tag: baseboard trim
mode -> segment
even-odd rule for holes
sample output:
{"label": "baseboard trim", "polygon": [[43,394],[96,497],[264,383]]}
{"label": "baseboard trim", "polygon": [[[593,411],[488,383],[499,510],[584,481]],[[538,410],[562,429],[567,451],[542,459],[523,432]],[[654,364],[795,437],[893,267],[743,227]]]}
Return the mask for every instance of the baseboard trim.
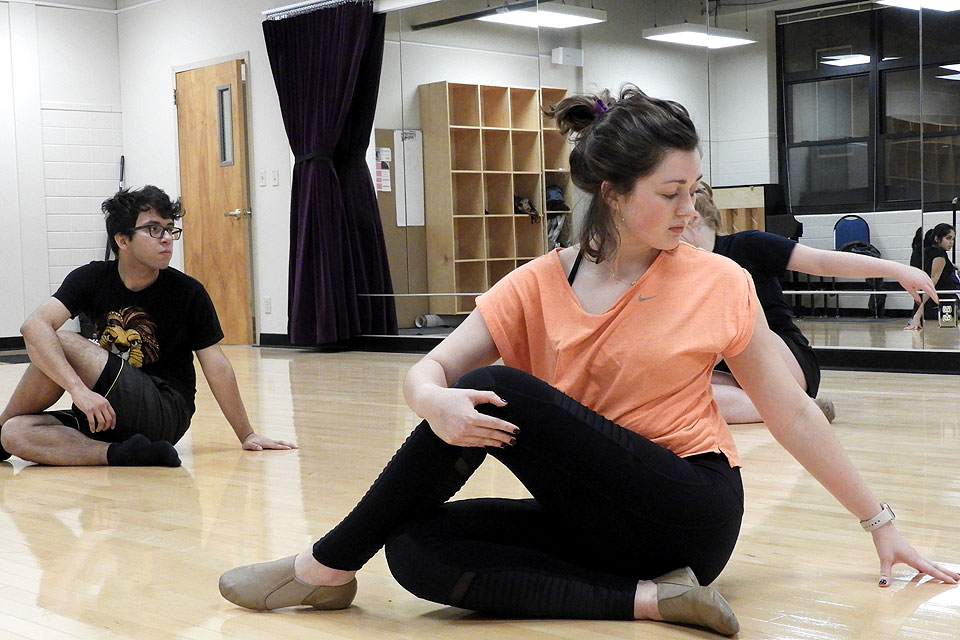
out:
{"label": "baseboard trim", "polygon": [[261,333],[259,336],[259,346],[280,347],[288,347],[293,346],[290,342],[288,334],[281,334]]}
{"label": "baseboard trim", "polygon": [[22,336],[16,336],[14,337],[0,337],[0,350],[18,350],[25,349],[25,344]]}
{"label": "baseboard trim", "polygon": [[[859,349],[830,347],[813,347],[823,369],[945,374],[960,375],[960,351],[928,350]],[[426,353],[442,341],[443,336],[408,336],[380,335],[362,336],[337,343],[312,347],[292,346],[287,334],[261,334],[259,345],[266,347],[288,347],[305,348],[323,352],[362,351],[369,352]]]}
{"label": "baseboard trim", "polygon": [[944,350],[915,350],[830,348],[814,347],[822,369],[915,373],[950,374],[960,374],[960,352]]}
{"label": "baseboard trim", "polygon": [[287,334],[260,334],[259,347],[288,347],[313,350],[321,352],[363,351],[375,352],[426,353],[442,341],[444,336],[418,336],[372,335],[360,336],[336,343],[314,346],[292,345]]}

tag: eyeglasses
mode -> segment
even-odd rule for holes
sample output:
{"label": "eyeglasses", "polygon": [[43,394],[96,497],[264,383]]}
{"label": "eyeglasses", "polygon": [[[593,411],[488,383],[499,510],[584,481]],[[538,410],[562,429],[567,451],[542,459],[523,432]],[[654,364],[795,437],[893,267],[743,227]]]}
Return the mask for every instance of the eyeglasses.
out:
{"label": "eyeglasses", "polygon": [[164,233],[169,233],[173,241],[179,240],[183,229],[172,226],[167,227],[157,224],[147,224],[134,227],[129,231],[147,230],[151,238],[161,239]]}

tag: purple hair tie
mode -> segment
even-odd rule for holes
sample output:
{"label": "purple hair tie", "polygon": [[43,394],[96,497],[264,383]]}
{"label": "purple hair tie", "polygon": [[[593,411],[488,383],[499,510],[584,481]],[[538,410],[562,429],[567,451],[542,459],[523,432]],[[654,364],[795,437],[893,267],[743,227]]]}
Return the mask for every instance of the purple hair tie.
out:
{"label": "purple hair tie", "polygon": [[594,106],[595,116],[599,116],[609,110],[609,106],[604,103],[602,99],[596,98]]}

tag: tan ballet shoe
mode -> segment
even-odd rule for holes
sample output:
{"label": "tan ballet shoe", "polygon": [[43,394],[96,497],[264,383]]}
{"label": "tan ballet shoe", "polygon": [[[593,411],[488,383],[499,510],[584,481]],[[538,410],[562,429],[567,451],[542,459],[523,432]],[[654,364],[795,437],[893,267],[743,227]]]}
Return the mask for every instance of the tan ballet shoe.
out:
{"label": "tan ballet shoe", "polygon": [[294,572],[295,555],[278,560],[239,567],[229,570],[220,577],[219,586],[222,596],[236,605],[255,610],[269,610],[293,606],[310,606],[315,609],[328,610],[343,609],[349,607],[357,593],[357,582],[355,578],[346,584],[337,586],[316,586],[305,583],[297,579]]}
{"label": "tan ballet shoe", "polygon": [[836,417],[836,412],[834,404],[829,398],[818,397],[814,399],[815,404],[820,408],[829,423],[833,423]]}
{"label": "tan ballet shoe", "polygon": [[700,586],[695,574],[690,567],[682,567],[651,580],[656,584],[667,583],[679,585],[694,586]]}
{"label": "tan ballet shoe", "polygon": [[715,589],[699,585],[692,571],[687,567],[671,572],[653,580],[657,585],[658,609],[663,620],[667,622],[701,626],[725,635],[732,635],[738,633],[740,627],[737,618],[727,602]]}

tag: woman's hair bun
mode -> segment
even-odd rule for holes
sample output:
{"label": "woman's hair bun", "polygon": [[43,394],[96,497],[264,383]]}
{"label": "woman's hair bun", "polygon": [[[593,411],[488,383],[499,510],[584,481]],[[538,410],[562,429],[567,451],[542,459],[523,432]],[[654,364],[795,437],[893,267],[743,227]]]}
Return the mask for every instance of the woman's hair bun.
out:
{"label": "woman's hair bun", "polygon": [[571,134],[579,136],[613,105],[614,101],[606,89],[597,95],[576,95],[565,98],[549,108],[544,108],[545,115],[555,120],[562,135],[566,136]]}

